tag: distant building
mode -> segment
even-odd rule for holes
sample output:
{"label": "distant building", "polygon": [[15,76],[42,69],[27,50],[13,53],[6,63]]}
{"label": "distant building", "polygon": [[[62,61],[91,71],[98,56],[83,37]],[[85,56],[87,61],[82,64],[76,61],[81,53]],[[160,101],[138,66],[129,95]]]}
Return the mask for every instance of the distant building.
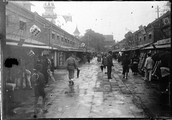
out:
{"label": "distant building", "polygon": [[104,47],[108,50],[110,50],[115,43],[115,40],[113,40],[113,35],[104,35],[105,40],[104,41]]}
{"label": "distant building", "polygon": [[43,6],[45,10],[46,11],[42,14],[42,18],[43,17],[48,20],[54,24],[55,24],[55,21],[57,17],[57,15],[58,14],[54,13],[53,9],[54,11],[55,7],[54,3],[50,2],[48,2],[44,3],[44,6]]}
{"label": "distant building", "polygon": [[113,35],[104,35],[105,39],[105,41],[113,41]]}

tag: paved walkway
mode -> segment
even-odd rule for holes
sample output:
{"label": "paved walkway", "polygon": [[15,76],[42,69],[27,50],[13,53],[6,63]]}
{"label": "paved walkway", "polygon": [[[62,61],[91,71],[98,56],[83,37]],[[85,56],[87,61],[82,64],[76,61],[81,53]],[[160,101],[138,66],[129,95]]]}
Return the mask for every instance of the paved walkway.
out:
{"label": "paved walkway", "polygon": [[[40,113],[33,117],[33,96],[25,103],[27,103],[24,107],[20,108],[20,112],[22,108],[22,113],[18,114],[18,118],[24,118],[24,115],[27,115],[27,118],[120,118],[131,118],[164,117],[168,117],[172,116],[172,112],[168,109],[169,108],[159,104],[158,90],[157,84],[145,82],[140,75],[134,76],[130,72],[128,80],[122,79],[122,70],[121,66],[118,62],[114,61],[114,65],[112,73],[112,79],[109,81],[105,72],[101,72],[99,63],[97,63],[96,59],[93,59],[90,64],[87,63],[80,67],[80,77],[75,79],[75,92],[73,96],[67,95],[68,87],[68,79],[66,70],[56,70],[55,75],[56,82],[50,82],[48,87],[46,88],[47,98],[47,106],[48,112],[45,114]],[[41,105],[41,99],[39,103]]]}
{"label": "paved walkway", "polygon": [[[114,76],[112,80],[108,81],[106,74],[102,73],[100,70],[99,66],[100,66],[97,62],[95,58],[91,63],[92,64],[87,64],[80,68],[81,70],[80,76],[75,82],[76,88],[75,86],[76,91],[75,95],[72,97],[67,94],[65,94],[65,90],[66,92],[68,87],[67,84],[67,76],[64,76],[65,79],[58,81],[51,86],[50,88],[54,88],[48,98],[49,103],[48,109],[48,113],[42,117],[51,118],[106,118],[114,118],[119,117],[130,118],[134,118],[138,117],[140,118],[147,117],[151,114],[145,110],[146,108],[142,106],[141,100],[137,98],[131,90],[127,85],[132,84],[122,81],[120,77],[121,73],[120,73],[122,69],[118,63],[113,63],[115,64],[114,71]],[[139,80],[136,82],[141,83],[145,81]],[[140,92],[136,90],[138,94]],[[140,76],[137,77],[140,79]],[[142,88],[140,83],[140,87]],[[143,92],[141,88],[140,91],[142,91]]]}
{"label": "paved walkway", "polygon": [[[154,117],[161,118],[159,117],[167,118],[172,117],[172,111],[168,104],[167,98],[162,97],[159,90],[158,82],[156,81],[148,82],[143,80],[143,77],[140,75],[133,76],[131,71],[129,72],[129,76],[128,80],[123,79],[122,76],[122,68],[120,64],[116,61],[114,61],[114,65],[115,65],[113,72],[115,73],[113,75],[115,79],[116,80],[111,82],[112,88],[113,89],[113,82],[118,85],[122,94],[127,94],[132,96],[133,103],[139,108],[143,110],[144,115],[145,115],[148,117]],[[134,112],[134,116],[135,114],[137,117],[138,112]],[[141,112],[140,112],[139,115],[143,113]],[[117,87],[115,86],[114,86],[115,89]]]}

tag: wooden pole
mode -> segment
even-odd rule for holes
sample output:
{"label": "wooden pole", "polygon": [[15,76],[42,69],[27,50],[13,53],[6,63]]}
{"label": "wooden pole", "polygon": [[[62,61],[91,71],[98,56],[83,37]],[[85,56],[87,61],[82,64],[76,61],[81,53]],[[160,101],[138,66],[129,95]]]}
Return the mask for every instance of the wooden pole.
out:
{"label": "wooden pole", "polygon": [[1,119],[4,119],[5,116],[3,115],[6,115],[6,112],[4,108],[5,108],[5,83],[4,79],[5,81],[4,77],[5,79],[4,74],[4,65],[3,67],[5,56],[4,58],[5,53],[5,49],[6,45],[5,40],[6,42],[6,24],[5,19],[6,21],[5,17],[6,18],[5,12],[6,14],[6,7],[5,7],[7,3],[8,2],[2,1],[0,1],[0,43],[1,41],[0,48],[1,63],[0,66],[1,64],[0,69],[1,67],[0,72],[1,76],[0,80],[2,87],[1,86],[2,91],[1,89],[2,93],[1,94],[2,98],[2,102],[1,102],[2,104]]}

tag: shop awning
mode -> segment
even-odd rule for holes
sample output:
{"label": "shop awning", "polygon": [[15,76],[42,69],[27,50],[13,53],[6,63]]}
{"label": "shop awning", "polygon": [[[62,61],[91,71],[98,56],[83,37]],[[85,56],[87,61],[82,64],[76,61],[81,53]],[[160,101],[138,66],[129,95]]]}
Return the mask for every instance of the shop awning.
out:
{"label": "shop awning", "polygon": [[[171,38],[166,39],[160,40],[142,49],[147,49],[145,50],[152,49],[158,49],[171,48]],[[153,47],[153,45],[154,45],[154,46]]]}
{"label": "shop awning", "polygon": [[53,45],[59,49],[57,50],[66,51],[73,51],[80,52],[84,52],[84,50],[80,48],[76,48],[68,46],[60,45],[55,44]]}
{"label": "shop awning", "polygon": [[155,48],[152,46],[150,46],[143,49],[155,49],[156,48],[157,49],[170,48],[171,48],[171,44],[167,44],[165,45],[155,45]]}
{"label": "shop awning", "polygon": [[120,52],[122,50],[120,49],[115,49],[117,50],[113,50],[113,52]]}
{"label": "shop awning", "polygon": [[57,48],[52,47],[44,45],[37,45],[29,44],[25,43],[21,45],[23,46],[19,46],[17,42],[6,42],[6,45],[16,46],[21,47],[27,47],[36,48],[47,49],[51,49],[56,50]]}

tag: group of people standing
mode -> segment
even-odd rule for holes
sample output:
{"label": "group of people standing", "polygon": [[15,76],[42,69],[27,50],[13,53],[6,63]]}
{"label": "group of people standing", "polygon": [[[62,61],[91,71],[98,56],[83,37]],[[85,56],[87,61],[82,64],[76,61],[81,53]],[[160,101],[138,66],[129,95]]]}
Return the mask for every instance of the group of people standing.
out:
{"label": "group of people standing", "polygon": [[112,51],[107,52],[109,53],[103,53],[102,55],[98,54],[97,57],[97,61],[100,62],[101,62],[101,69],[103,72],[103,69],[107,68],[107,72],[105,72],[107,75],[108,79],[112,79],[111,74],[112,70],[112,66],[115,66],[113,64],[113,60]]}
{"label": "group of people standing", "polygon": [[[137,75],[139,71],[138,70],[139,58],[137,54],[136,53],[132,56],[134,57],[130,57],[129,53],[125,52],[124,51],[120,57],[120,61],[117,62],[121,62],[121,63],[123,69],[122,74],[123,74],[123,78],[128,79],[129,68],[130,70],[130,67],[133,73],[133,75]],[[112,51],[107,52],[109,53],[105,53],[101,55],[99,54],[97,57],[97,61],[100,62],[101,60],[101,69],[103,72],[103,69],[107,67],[107,73],[108,79],[111,79],[111,74],[113,63],[113,61],[112,63],[114,56],[113,58],[113,54]],[[144,67],[145,71],[145,80],[151,81],[152,70],[153,68],[154,63],[151,57],[151,53],[148,53],[147,56],[148,56],[145,61]]]}
{"label": "group of people standing", "polygon": [[[124,52],[122,58],[123,74],[123,78],[126,78],[127,80],[128,76],[129,69],[130,67],[133,73],[133,75],[137,75],[139,71],[138,70],[139,58],[137,54],[133,54],[135,55],[131,58],[130,58],[129,54]],[[151,56],[151,55],[150,51],[147,55],[147,59],[146,57],[144,65],[143,67],[145,72],[145,75],[144,80],[146,80],[151,81],[152,75],[152,73],[154,62]]]}

